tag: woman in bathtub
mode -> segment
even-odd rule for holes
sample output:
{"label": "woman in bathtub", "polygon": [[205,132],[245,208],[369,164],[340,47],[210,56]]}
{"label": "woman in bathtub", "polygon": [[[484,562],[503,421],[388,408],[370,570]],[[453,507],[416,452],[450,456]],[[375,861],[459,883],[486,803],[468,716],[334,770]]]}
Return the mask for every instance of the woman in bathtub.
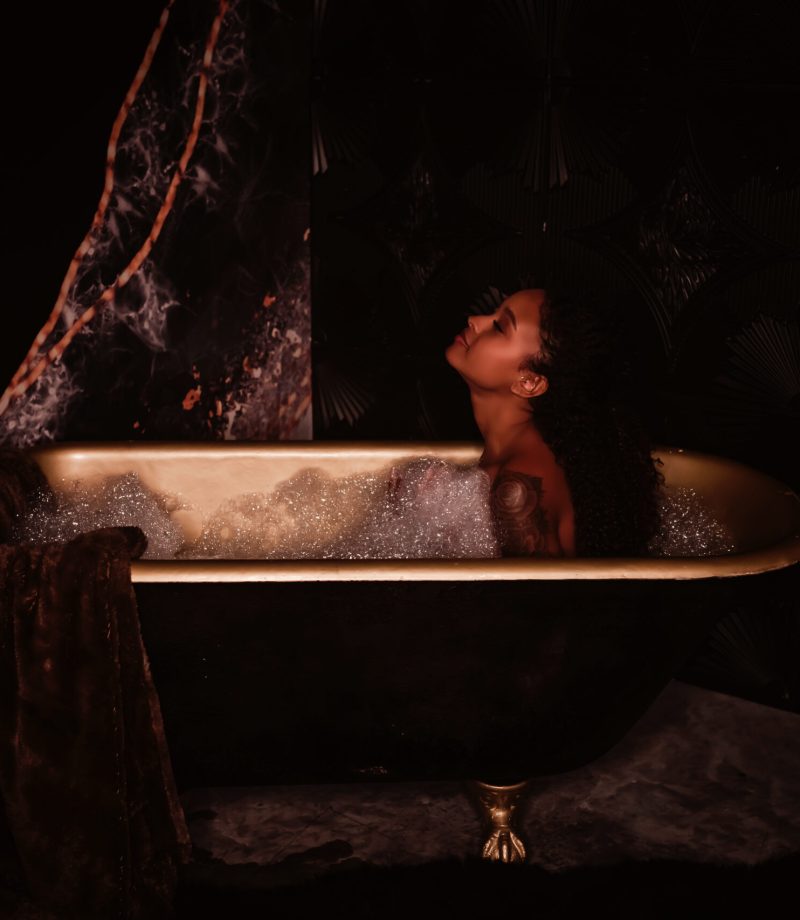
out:
{"label": "woman in bathtub", "polygon": [[613,352],[604,321],[587,308],[559,294],[539,289],[525,289],[510,295],[493,314],[470,316],[464,329],[446,349],[445,358],[468,384],[475,419],[485,443],[479,464],[491,480],[491,506],[503,556],[603,556],[646,555],[648,542],[658,528],[658,490],[664,479],[651,457],[649,441],[635,414],[617,401],[616,390],[625,377]]}

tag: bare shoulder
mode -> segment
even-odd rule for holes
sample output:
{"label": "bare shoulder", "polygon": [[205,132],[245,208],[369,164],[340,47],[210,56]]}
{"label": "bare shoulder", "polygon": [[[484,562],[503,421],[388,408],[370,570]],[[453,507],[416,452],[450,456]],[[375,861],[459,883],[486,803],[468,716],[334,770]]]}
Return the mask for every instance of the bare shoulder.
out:
{"label": "bare shoulder", "polygon": [[572,509],[563,472],[551,465],[529,458],[511,461],[498,471],[491,488],[491,506],[498,527],[503,555],[533,555],[558,556],[574,554],[574,538],[570,539]]}
{"label": "bare shoulder", "polygon": [[496,476],[491,487],[491,506],[498,529],[498,534],[503,554],[516,556],[539,555],[548,555],[553,536],[555,523],[546,508],[544,497],[545,489],[543,476],[531,471],[508,467],[503,467]]}

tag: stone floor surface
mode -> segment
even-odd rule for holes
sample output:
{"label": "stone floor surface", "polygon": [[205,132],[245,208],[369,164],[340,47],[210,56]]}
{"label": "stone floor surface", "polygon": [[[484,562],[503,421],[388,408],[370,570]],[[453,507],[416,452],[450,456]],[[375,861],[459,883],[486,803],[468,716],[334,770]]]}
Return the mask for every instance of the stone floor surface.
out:
{"label": "stone floor surface", "polygon": [[[551,872],[578,866],[608,865],[628,860],[674,859],[702,863],[754,865],[800,851],[800,716],[673,680],[629,734],[607,754],[578,771],[535,779],[517,817],[530,863]],[[483,837],[481,819],[464,783],[457,782],[376,783],[192,789],[181,795],[197,859],[207,867],[263,867],[262,883],[297,881],[353,866],[404,866],[478,855]]]}

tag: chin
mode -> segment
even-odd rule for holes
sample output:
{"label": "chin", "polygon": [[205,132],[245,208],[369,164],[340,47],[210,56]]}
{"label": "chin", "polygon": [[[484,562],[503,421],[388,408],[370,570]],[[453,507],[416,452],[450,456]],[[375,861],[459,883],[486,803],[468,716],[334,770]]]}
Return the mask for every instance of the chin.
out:
{"label": "chin", "polygon": [[444,356],[448,363],[453,364],[452,356],[453,356],[457,348],[464,348],[455,341],[448,345],[444,352]]}

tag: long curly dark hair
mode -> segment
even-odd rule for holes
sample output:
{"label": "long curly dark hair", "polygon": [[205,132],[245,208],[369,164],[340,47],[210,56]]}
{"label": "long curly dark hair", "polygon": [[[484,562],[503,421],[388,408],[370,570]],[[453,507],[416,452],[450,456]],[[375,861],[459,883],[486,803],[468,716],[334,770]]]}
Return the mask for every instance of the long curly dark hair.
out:
{"label": "long curly dark hair", "polygon": [[548,377],[549,387],[541,396],[531,398],[533,422],[564,471],[571,492],[575,516],[576,555],[581,556],[644,556],[659,526],[659,498],[665,477],[656,467],[664,464],[650,455],[652,445],[632,401],[632,380],[629,362],[619,348],[618,321],[599,301],[590,307],[581,296],[560,289],[548,288],[541,308],[540,325],[542,347],[540,355],[532,357],[521,366]]}

